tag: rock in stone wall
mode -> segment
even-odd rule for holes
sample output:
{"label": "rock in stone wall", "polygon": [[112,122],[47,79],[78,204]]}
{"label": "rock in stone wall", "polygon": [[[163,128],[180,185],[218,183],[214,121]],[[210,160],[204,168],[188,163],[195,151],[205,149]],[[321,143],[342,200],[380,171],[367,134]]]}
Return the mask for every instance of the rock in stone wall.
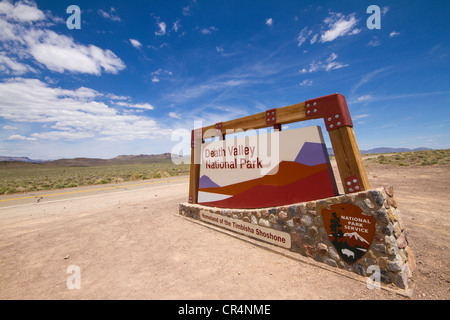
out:
{"label": "rock in stone wall", "polygon": [[[181,215],[199,220],[201,212],[231,218],[237,222],[242,221],[254,225],[289,233],[291,240],[290,250],[333,267],[344,269],[365,276],[371,276],[373,272],[373,266],[377,266],[381,274],[381,283],[390,284],[402,289],[408,289],[408,281],[415,267],[415,260],[412,252],[408,244],[407,233],[403,226],[394,196],[393,188],[389,187],[372,190],[286,206],[270,208],[249,210],[226,209],[209,207],[186,203],[180,204],[179,210]],[[324,225],[324,219],[323,210],[330,212],[339,204],[344,203],[357,207],[362,217],[373,217],[375,222],[373,238],[366,248],[359,248],[365,253],[354,262],[350,261],[352,257],[347,258],[346,254],[352,254],[352,252],[338,247]]]}

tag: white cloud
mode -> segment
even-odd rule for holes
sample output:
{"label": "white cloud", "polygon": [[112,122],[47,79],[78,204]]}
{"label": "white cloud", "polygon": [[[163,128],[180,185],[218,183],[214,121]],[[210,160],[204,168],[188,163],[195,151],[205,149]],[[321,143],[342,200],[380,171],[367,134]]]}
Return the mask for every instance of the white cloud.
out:
{"label": "white cloud", "polygon": [[398,36],[401,34],[398,32],[394,31],[390,33],[389,36],[389,37],[393,38],[392,37]]}
{"label": "white cloud", "polygon": [[138,40],[134,39],[129,39],[129,40],[133,46],[134,47],[138,49],[141,47],[142,47],[142,45]]}
{"label": "white cloud", "polygon": [[[356,98],[353,102],[357,103],[358,102],[363,102],[371,100],[373,100],[373,97],[370,95],[362,95],[364,96],[360,96]],[[356,119],[358,119],[357,117]]]}
{"label": "white cloud", "polygon": [[196,82],[187,81],[176,88],[171,93],[166,96],[171,102],[181,102],[186,103],[187,100],[214,95],[213,100],[218,100],[226,96],[232,95],[236,98],[232,92],[240,91],[245,87],[262,84],[268,84],[273,85],[274,79],[290,70],[289,65],[278,62],[269,57],[265,60],[248,58],[245,63],[222,73],[216,74]]}
{"label": "white cloud", "polygon": [[131,97],[123,96],[118,96],[114,94],[106,94],[106,95],[109,99],[116,100],[129,100],[130,98]]}
{"label": "white cloud", "polygon": [[372,96],[370,95],[363,95],[365,96],[361,96],[356,99],[357,102],[361,102],[366,101],[372,99]]}
{"label": "white cloud", "polygon": [[175,21],[173,24],[173,28],[172,28],[175,32],[179,32],[177,31],[179,30],[181,26],[179,20]]}
{"label": "white cloud", "polygon": [[187,7],[183,7],[182,12],[182,13],[184,16],[188,16],[191,15],[191,11],[189,10],[191,10],[189,6],[185,6]]}
{"label": "white cloud", "polygon": [[66,90],[64,93],[65,96],[74,98],[79,99],[91,100],[97,97],[103,96],[103,95],[96,91],[96,90],[84,87],[81,87],[75,90]]}
{"label": "white cloud", "polygon": [[245,85],[249,83],[249,80],[243,79],[232,79],[228,80],[218,80],[208,81],[204,83],[198,85],[190,86],[184,89],[178,90],[174,93],[170,94],[169,98],[177,102],[185,101],[190,99],[197,98],[205,94],[209,94],[216,91],[220,91],[228,89]]}
{"label": "white cloud", "polygon": [[189,4],[188,6],[182,8],[182,13],[184,16],[188,16],[192,15],[192,8],[193,8],[197,6],[197,2],[196,0],[192,0]]}
{"label": "white cloud", "polygon": [[111,7],[109,11],[110,12],[107,12],[101,9],[98,10],[98,14],[105,18],[113,21],[120,22],[121,20],[121,18],[117,15],[116,10],[115,8]]}
{"label": "white cloud", "polygon": [[325,61],[313,62],[309,65],[309,68],[304,68],[299,72],[303,74],[307,73],[311,73],[320,71],[324,71],[328,72],[332,70],[340,69],[348,66],[348,64],[344,64],[336,61],[337,57],[336,53],[332,53]]}
{"label": "white cloud", "polygon": [[85,73],[99,75],[103,72],[115,74],[124,69],[125,65],[122,60],[115,55],[112,51],[102,49],[93,45],[87,46],[75,43],[72,38],[63,35],[59,35],[52,31],[48,30],[36,30],[30,32],[26,38],[29,48],[29,53],[40,63],[44,65],[50,70],[62,73],[66,71],[78,73]]}
{"label": "white cloud", "polygon": [[369,117],[371,115],[367,114],[359,114],[361,115],[356,115],[352,116],[352,120],[357,120]]}
{"label": "white cloud", "polygon": [[19,128],[11,126],[7,125],[6,125],[2,127],[2,129],[7,130],[16,130]]}
{"label": "white cloud", "polygon": [[94,134],[90,132],[84,131],[78,131],[70,129],[67,129],[63,131],[53,131],[37,133],[33,133],[31,138],[29,139],[40,140],[76,140],[80,139],[93,138]]}
{"label": "white cloud", "polygon": [[323,21],[328,24],[328,30],[322,33],[320,41],[323,43],[332,41],[342,36],[358,34],[362,30],[355,27],[359,21],[355,18],[355,14],[351,14],[347,16],[341,13],[330,13],[332,14]]}
{"label": "white cloud", "polygon": [[2,1],[0,4],[0,15],[6,15],[6,19],[15,21],[20,22],[32,22],[46,19],[42,11],[38,9],[35,3],[27,1],[20,1],[15,3],[14,5],[7,1]]}
{"label": "white cloud", "polygon": [[2,74],[9,75],[22,75],[28,72],[31,72],[36,73],[37,71],[33,68],[28,65],[18,62],[15,58],[11,58],[7,56],[4,52],[0,52],[0,71]]}
{"label": "white cloud", "polygon": [[210,34],[214,31],[217,31],[217,28],[213,26],[208,27],[210,28],[203,28],[200,30],[200,34],[201,33],[205,35]]}
{"label": "white cloud", "polygon": [[306,27],[302,29],[300,33],[299,32],[297,39],[299,48],[302,44],[303,44],[312,33],[313,32]]}
{"label": "white cloud", "polygon": [[165,77],[168,76],[172,76],[173,74],[171,71],[162,69],[163,68],[159,68],[158,70],[151,72],[151,74],[149,75],[153,76],[151,80],[154,83],[160,82],[161,78],[161,76]]}
{"label": "white cloud", "polygon": [[153,110],[154,108],[153,106],[147,103],[139,104],[134,104],[126,102],[116,102],[118,103],[114,103],[117,105],[130,108],[139,109]]}
{"label": "white cloud", "polygon": [[176,119],[181,119],[181,116],[174,112],[171,112],[167,115],[170,115],[168,116]]}
{"label": "white cloud", "polygon": [[[14,55],[21,59],[28,59],[33,58],[39,65],[44,66],[50,70],[61,73],[67,71],[77,73],[85,73],[99,75],[103,72],[116,74],[125,68],[124,62],[109,50],[105,50],[93,45],[85,45],[77,43],[72,38],[44,28],[42,23],[34,25],[29,22],[40,20],[46,20],[45,16],[31,1],[20,1],[13,6],[8,2],[0,2],[0,9],[0,23],[0,39],[5,51],[2,56],[7,58],[2,59],[3,70],[7,65],[11,74],[19,75],[35,69],[26,66],[15,59]],[[14,24],[8,21],[15,20]]]}
{"label": "white cloud", "polygon": [[361,86],[362,86],[367,83],[379,74],[382,73],[386,72],[388,69],[389,68],[381,68],[379,69],[378,69],[363,75],[358,83],[354,85],[351,89],[351,95],[355,95],[355,94]]}
{"label": "white cloud", "polygon": [[30,141],[35,141],[38,139],[34,138],[27,137],[20,135],[12,135],[6,139],[9,140],[18,140],[25,141],[23,140]]}
{"label": "white cloud", "polygon": [[220,53],[223,53],[224,51],[223,47],[217,46],[216,47],[216,51]]}
{"label": "white cloud", "polygon": [[2,30],[2,32],[0,32],[0,41],[15,41],[19,42],[19,40],[22,40],[23,43],[23,39],[18,39],[16,35],[16,29],[15,25],[6,21],[6,19],[0,15],[0,30]]}
{"label": "white cloud", "polygon": [[162,36],[166,34],[166,30],[167,26],[165,22],[157,22],[157,24],[159,28],[159,30],[155,32],[155,35],[160,36]]}
{"label": "white cloud", "polygon": [[369,41],[368,46],[370,46],[375,47],[380,45],[381,43],[377,37],[374,37]]}
{"label": "white cloud", "polygon": [[272,18],[268,18],[267,20],[266,18],[265,24],[269,26],[272,26],[273,24],[273,19]]}
{"label": "white cloud", "polygon": [[170,76],[174,74],[171,71],[162,69],[163,68],[159,68],[158,70],[152,72],[151,75],[170,75]]}
{"label": "white cloud", "polygon": [[348,66],[339,62],[337,62],[334,60],[338,57],[337,56],[335,53],[331,53],[333,54],[326,60],[325,71],[329,71],[339,69]]}
{"label": "white cloud", "polygon": [[[28,140],[32,139],[47,140],[73,140],[89,138],[99,140],[116,140],[155,139],[170,134],[170,130],[163,128],[154,120],[145,116],[139,116],[127,113],[122,113],[101,101],[105,96],[92,89],[86,88],[80,88],[76,90],[70,90],[49,86],[37,79],[30,79],[16,78],[0,83],[0,117],[9,121],[41,124],[39,131],[31,134],[29,138],[17,135],[10,136],[10,140]],[[153,106],[147,103],[135,104],[121,101],[116,104],[125,103],[127,108],[143,110],[152,110]],[[44,129],[41,125],[47,125]]]}
{"label": "white cloud", "polygon": [[306,79],[304,80],[300,83],[300,86],[312,86],[313,82],[314,81]]}
{"label": "white cloud", "polygon": [[129,107],[139,109],[153,110],[154,108],[153,106],[147,103],[144,103],[140,104],[130,104]]}

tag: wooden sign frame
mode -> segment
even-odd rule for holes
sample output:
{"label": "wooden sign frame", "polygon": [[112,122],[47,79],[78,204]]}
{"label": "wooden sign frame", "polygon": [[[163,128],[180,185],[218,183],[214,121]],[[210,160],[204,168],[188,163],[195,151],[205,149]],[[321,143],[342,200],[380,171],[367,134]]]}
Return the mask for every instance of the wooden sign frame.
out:
{"label": "wooden sign frame", "polygon": [[337,93],[331,95],[309,100],[296,104],[274,109],[240,118],[192,130],[191,141],[191,154],[189,196],[189,203],[198,203],[198,196],[200,172],[200,148],[205,139],[216,137],[224,139],[227,131],[235,132],[272,127],[281,131],[281,125],[308,120],[323,118],[329,135],[345,194],[369,190],[370,185],[360,152],[353,129],[353,125],[345,97]]}

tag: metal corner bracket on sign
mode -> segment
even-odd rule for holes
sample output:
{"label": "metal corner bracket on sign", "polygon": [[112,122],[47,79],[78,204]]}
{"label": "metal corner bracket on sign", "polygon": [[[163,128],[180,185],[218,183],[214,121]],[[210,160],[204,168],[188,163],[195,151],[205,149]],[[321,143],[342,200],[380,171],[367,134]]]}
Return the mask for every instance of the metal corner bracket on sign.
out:
{"label": "metal corner bracket on sign", "polygon": [[337,94],[333,94],[318,98],[305,101],[306,119],[313,119],[323,117],[327,131],[332,131],[344,126],[348,126],[353,127],[353,124],[346,101],[344,96]]}
{"label": "metal corner bracket on sign", "polygon": [[362,189],[361,188],[358,177],[355,175],[351,176],[350,176],[345,179],[345,187],[347,192],[345,193],[353,193],[358,192]]}
{"label": "metal corner bracket on sign", "polygon": [[277,124],[277,117],[276,112],[277,114],[277,109],[275,108],[273,109],[267,110],[265,111],[266,123],[268,125],[273,125]]}

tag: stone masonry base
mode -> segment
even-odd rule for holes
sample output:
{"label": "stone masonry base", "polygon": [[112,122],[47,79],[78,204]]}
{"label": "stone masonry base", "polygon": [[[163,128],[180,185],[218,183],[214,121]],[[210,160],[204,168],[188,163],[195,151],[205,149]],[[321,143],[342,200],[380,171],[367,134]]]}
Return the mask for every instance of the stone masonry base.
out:
{"label": "stone masonry base", "polygon": [[[408,281],[415,267],[415,259],[407,240],[407,233],[403,226],[392,186],[351,194],[341,195],[330,198],[278,207],[259,209],[226,209],[209,207],[195,204],[183,203],[178,206],[180,215],[196,219],[201,219],[201,214],[206,214],[217,218],[226,217],[237,223],[244,222],[255,226],[259,226],[290,234],[290,249],[286,249],[297,253],[333,267],[340,268],[373,279],[374,269],[379,271],[378,277],[384,285],[394,286],[400,289],[408,289]],[[329,238],[324,226],[323,218],[321,213],[323,209],[338,203],[349,203],[357,206],[362,209],[362,215],[373,216],[376,220],[374,237],[369,249],[359,260],[352,264],[348,264],[340,256]]]}

